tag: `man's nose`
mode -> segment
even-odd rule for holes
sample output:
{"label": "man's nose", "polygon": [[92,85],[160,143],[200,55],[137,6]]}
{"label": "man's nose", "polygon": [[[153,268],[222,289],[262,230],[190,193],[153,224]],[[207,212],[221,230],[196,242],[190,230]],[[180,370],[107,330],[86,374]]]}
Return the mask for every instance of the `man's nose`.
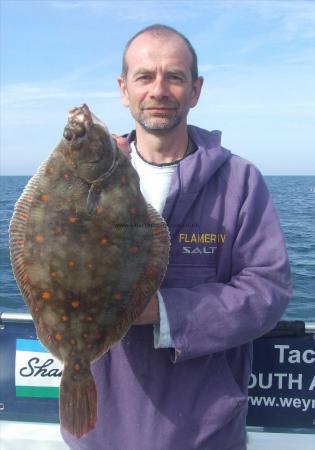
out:
{"label": "man's nose", "polygon": [[169,95],[168,91],[168,87],[166,81],[161,77],[157,77],[154,81],[151,87],[151,89],[150,96],[153,98],[160,99],[168,96]]}

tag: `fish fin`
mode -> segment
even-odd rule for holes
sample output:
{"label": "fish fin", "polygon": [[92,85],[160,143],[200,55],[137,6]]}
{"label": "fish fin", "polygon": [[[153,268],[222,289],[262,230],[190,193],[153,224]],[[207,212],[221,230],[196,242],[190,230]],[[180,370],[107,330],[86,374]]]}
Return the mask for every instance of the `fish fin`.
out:
{"label": "fish fin", "polygon": [[[97,394],[95,382],[89,366],[82,368],[79,365],[80,373],[74,371],[74,365],[65,364],[60,386],[59,406],[60,412],[60,422],[62,427],[74,436],[79,438],[94,428],[96,424],[97,416]],[[80,364],[78,361],[76,364]]]}
{"label": "fish fin", "polygon": [[47,162],[46,160],[38,169],[34,176],[29,180],[15,206],[9,228],[10,250],[11,263],[14,275],[23,297],[27,300],[28,304],[32,307],[33,301],[27,274],[25,267],[24,252],[25,238],[25,234],[28,221],[28,216],[38,188],[39,179],[46,168]]}
{"label": "fish fin", "polygon": [[[39,167],[37,171],[26,185],[20,197],[16,203],[9,227],[10,249],[10,253],[11,263],[14,275],[22,295],[29,308],[34,319],[35,315],[35,302],[32,293],[31,287],[29,282],[24,253],[25,237],[28,221],[28,216],[33,203],[36,202],[36,195],[38,192],[39,180],[45,172],[47,167],[47,161],[44,161]],[[41,318],[38,316],[34,323],[38,337],[41,341],[58,359],[62,360],[62,355],[56,347],[53,349],[47,340],[49,333],[47,324],[42,322]]]}
{"label": "fish fin", "polygon": [[137,284],[138,286],[133,295],[133,300],[131,303],[132,308],[129,313],[133,316],[131,320],[135,320],[141,313],[154,294],[155,294],[162,282],[166,271],[169,260],[170,242],[170,234],[166,223],[161,215],[149,204],[147,204],[149,222],[151,223],[152,235],[152,244],[149,258]]}
{"label": "fish fin", "polygon": [[86,206],[87,210],[87,212],[89,215],[93,214],[96,210],[99,204],[101,191],[100,187],[92,184],[88,194]]}

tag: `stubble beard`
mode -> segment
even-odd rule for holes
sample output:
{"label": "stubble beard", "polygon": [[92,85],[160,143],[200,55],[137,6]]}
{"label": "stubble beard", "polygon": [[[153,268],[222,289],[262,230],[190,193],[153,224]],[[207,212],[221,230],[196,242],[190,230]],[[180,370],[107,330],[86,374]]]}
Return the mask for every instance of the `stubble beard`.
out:
{"label": "stubble beard", "polygon": [[162,134],[174,129],[181,123],[182,117],[177,113],[170,117],[145,117],[141,110],[137,112],[132,112],[133,118],[148,132],[155,134]]}

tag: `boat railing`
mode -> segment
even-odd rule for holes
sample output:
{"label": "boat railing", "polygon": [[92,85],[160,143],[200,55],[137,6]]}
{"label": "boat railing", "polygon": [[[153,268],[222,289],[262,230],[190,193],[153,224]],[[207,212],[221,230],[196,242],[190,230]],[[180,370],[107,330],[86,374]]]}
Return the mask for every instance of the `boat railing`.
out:
{"label": "boat railing", "polygon": [[[315,322],[305,322],[302,320],[283,320],[278,322],[275,328],[265,335],[263,336],[271,336],[298,335],[306,333],[315,333]],[[33,322],[33,319],[30,313],[9,311],[1,312],[0,310],[0,323],[25,322]]]}
{"label": "boat railing", "polygon": [[[300,320],[290,321],[284,321],[286,320],[277,322],[276,327],[266,334],[261,337],[263,338],[267,337],[284,336],[295,336],[310,333],[315,333],[315,322],[305,322]],[[0,324],[4,325],[6,323],[22,322],[29,323],[33,322],[31,314],[22,312],[0,312]]]}

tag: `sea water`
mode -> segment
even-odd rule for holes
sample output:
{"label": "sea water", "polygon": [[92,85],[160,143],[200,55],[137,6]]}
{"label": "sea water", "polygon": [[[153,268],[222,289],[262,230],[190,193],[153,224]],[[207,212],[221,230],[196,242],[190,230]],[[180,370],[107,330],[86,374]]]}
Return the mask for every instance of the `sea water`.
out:
{"label": "sea water", "polygon": [[[293,297],[282,319],[295,320],[315,321],[315,181],[315,176],[267,176],[265,178],[273,199],[278,214],[285,238],[291,266],[293,289]],[[9,258],[8,229],[14,206],[29,178],[25,176],[1,176],[0,181],[1,211],[0,228],[0,312],[7,311],[23,312],[27,310],[13,276]]]}

